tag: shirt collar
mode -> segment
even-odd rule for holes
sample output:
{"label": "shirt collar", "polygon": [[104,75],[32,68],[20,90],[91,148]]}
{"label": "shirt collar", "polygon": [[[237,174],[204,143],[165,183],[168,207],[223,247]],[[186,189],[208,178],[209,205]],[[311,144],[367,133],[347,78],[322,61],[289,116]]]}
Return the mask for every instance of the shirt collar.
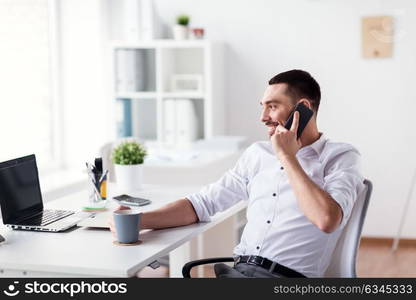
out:
{"label": "shirt collar", "polygon": [[311,144],[301,148],[298,152],[299,155],[304,155],[314,151],[319,157],[324,147],[327,139],[323,133],[320,133],[320,138]]}

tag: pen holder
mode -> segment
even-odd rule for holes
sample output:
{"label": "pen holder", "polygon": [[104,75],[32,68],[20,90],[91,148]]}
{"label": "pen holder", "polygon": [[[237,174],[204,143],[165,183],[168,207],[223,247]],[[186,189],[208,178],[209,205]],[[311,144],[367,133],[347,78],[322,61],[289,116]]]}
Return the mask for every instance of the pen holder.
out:
{"label": "pen holder", "polygon": [[106,185],[103,181],[100,186],[97,187],[96,183],[93,182],[89,176],[88,181],[88,188],[87,186],[88,194],[88,201],[86,205],[85,204],[84,209],[101,209],[105,207],[107,201],[103,198],[106,197]]}

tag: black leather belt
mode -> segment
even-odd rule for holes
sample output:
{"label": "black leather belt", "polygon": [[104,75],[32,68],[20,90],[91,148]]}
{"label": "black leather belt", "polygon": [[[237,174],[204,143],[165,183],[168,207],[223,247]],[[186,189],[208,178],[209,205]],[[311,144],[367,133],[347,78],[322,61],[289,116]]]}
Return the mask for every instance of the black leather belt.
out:
{"label": "black leather belt", "polygon": [[245,263],[247,264],[259,266],[267,270],[272,273],[276,273],[287,277],[292,277],[297,278],[295,277],[307,278],[304,275],[296,271],[282,265],[276,262],[270,260],[266,258],[259,256],[237,256],[235,257],[234,258],[234,265],[237,265],[239,263]]}

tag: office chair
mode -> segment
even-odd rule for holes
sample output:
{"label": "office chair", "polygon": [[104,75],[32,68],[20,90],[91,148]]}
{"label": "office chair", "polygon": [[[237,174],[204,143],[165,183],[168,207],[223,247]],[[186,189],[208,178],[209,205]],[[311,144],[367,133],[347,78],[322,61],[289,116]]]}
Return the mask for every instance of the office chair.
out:
{"label": "office chair", "polygon": [[[372,183],[368,180],[364,180],[365,187],[366,187],[355,203],[350,217],[341,234],[338,240],[329,265],[327,269],[324,273],[324,277],[356,277],[356,259],[360,241],[361,234],[366,214],[372,191]],[[182,272],[184,278],[191,278],[190,273],[192,268],[199,265],[224,262],[234,262],[233,257],[221,257],[215,258],[202,259],[189,262],[184,265]]]}
{"label": "office chair", "polygon": [[366,187],[361,196],[357,200],[352,210],[350,218],[337,242],[336,248],[335,248],[329,265],[323,277],[356,277],[356,259],[359,246],[362,229],[371,195],[372,191],[372,184],[369,180],[365,180],[364,183]]}

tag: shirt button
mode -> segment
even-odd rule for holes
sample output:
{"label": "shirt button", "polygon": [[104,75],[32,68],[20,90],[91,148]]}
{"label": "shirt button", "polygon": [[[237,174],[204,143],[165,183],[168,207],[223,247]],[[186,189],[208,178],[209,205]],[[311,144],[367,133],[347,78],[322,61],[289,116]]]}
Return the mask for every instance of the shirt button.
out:
{"label": "shirt button", "polygon": [[267,220],[267,222],[269,225],[271,221],[269,220]]}
{"label": "shirt button", "polygon": [[285,168],[281,166],[280,169],[283,170]]}
{"label": "shirt button", "polygon": [[276,195],[276,193],[273,193],[274,198]]}
{"label": "shirt button", "polygon": [[258,245],[256,248],[257,250],[261,248],[259,247]]}

